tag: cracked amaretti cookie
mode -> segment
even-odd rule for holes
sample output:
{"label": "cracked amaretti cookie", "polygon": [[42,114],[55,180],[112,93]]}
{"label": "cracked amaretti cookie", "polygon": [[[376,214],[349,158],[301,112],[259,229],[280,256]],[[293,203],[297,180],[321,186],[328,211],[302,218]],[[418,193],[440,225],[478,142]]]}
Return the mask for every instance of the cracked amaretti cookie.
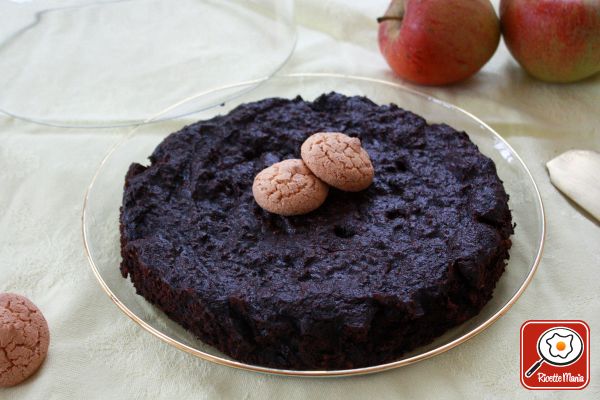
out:
{"label": "cracked amaretti cookie", "polygon": [[[272,367],[298,369],[339,369],[361,367],[392,361],[478,313],[488,300],[505,267],[513,231],[507,196],[491,159],[481,154],[465,133],[442,124],[428,125],[424,119],[394,105],[379,106],[366,98],[330,93],[310,102],[298,97],[294,99],[272,98],[242,105],[227,114],[193,124],[167,137],[152,153],[149,166],[131,165],[126,177],[121,216],[122,275],[131,279],[138,293],[207,343],[238,360]],[[370,156],[375,172],[373,183],[365,190],[354,193],[331,189],[323,205],[309,214],[285,217],[266,212],[252,199],[253,178],[258,172],[279,161],[296,157],[303,142],[314,132],[341,132],[359,139]]]}
{"label": "cracked amaretti cookie", "polygon": [[301,159],[288,159],[274,164],[266,168],[255,176],[252,189],[255,200],[265,210],[284,216],[301,215],[315,210],[324,202],[328,194],[329,187],[315,176]]}
{"label": "cracked amaretti cookie", "polygon": [[359,138],[351,137],[339,132],[320,132],[309,137],[301,146],[302,159],[314,174],[325,182],[334,187],[344,191],[357,192],[366,189],[372,182],[374,175],[374,170],[368,154],[362,147]]}
{"label": "cracked amaretti cookie", "polygon": [[26,297],[12,293],[0,293],[0,387],[7,387],[17,385],[35,373],[45,359],[48,351],[50,334],[46,320],[40,310]]}

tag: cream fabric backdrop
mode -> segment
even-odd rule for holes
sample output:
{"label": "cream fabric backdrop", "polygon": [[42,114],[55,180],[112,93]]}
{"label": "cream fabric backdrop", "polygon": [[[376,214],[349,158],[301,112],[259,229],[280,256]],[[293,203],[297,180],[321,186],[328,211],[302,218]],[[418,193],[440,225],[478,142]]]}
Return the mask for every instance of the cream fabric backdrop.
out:
{"label": "cream fabric backdrop", "polygon": [[[600,149],[600,76],[573,85],[550,85],[531,80],[516,66],[503,44],[492,60],[475,78],[451,88],[427,88],[421,89],[467,109],[497,129],[517,149],[536,177],[546,206],[548,226],[546,249],[538,272],[530,287],[509,313],[485,332],[449,352],[414,365],[381,374],[353,378],[308,380],[255,374],[210,364],[174,349],[144,331],[122,314],[102,291],[91,272],[83,252],[80,223],[83,193],[102,156],[124,131],[47,128],[0,115],[0,290],[25,294],[43,310],[51,328],[50,354],[39,372],[24,384],[10,389],[0,389],[0,399],[242,398],[246,399],[305,398],[351,399],[368,398],[394,399],[433,398],[600,398],[600,235],[600,225],[551,186],[544,163],[569,148]],[[384,12],[388,1],[298,0],[299,44],[286,70],[296,72],[337,72],[393,79],[377,49],[375,18]],[[591,384],[581,392],[529,392],[519,382],[519,327],[527,319],[584,319],[591,327]]]}

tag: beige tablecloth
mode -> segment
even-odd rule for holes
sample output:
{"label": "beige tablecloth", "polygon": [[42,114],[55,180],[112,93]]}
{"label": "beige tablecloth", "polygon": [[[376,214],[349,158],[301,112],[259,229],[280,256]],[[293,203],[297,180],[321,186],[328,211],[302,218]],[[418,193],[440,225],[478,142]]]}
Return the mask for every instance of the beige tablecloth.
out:
{"label": "beige tablecloth", "polygon": [[[362,398],[398,399],[403,398],[600,398],[600,225],[550,185],[545,166],[546,161],[568,149],[585,148],[600,151],[600,76],[573,85],[549,85],[529,79],[514,63],[503,44],[492,60],[476,77],[451,88],[423,88],[427,92],[465,108],[493,126],[516,148],[532,171],[545,201],[548,224],[546,248],[539,270],[530,287],[506,316],[476,338],[442,355],[394,371],[363,377],[311,380],[262,375],[214,365],[178,351],[145,332],[118,310],[94,279],[83,252],[80,222],[83,193],[102,156],[125,130],[92,130],[51,128],[0,116],[0,290],[26,294],[43,310],[52,332],[48,358],[37,375],[13,389],[0,389],[0,399],[242,398],[246,399],[301,398],[357,399]],[[393,79],[377,48],[375,18],[386,9],[386,0],[353,3],[340,0],[300,0],[297,9],[299,44],[286,70],[297,72],[337,72]],[[591,384],[580,392],[529,392],[519,383],[519,328],[527,319],[583,319],[591,325]]]}

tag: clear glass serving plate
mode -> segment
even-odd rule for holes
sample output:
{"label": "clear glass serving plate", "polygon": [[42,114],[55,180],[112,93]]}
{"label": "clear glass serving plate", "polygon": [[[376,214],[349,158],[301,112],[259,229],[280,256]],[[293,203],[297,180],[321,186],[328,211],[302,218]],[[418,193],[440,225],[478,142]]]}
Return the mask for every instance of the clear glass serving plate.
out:
{"label": "clear glass serving plate", "polygon": [[[219,95],[224,91],[244,89],[245,93],[219,106],[182,118],[141,125],[131,131],[103,160],[92,181],[85,196],[82,219],[84,243],[91,267],[102,287],[119,308],[144,329],[175,347],[209,361],[242,369],[276,374],[306,376],[343,376],[378,372],[407,365],[439,354],[459,345],[487,328],[510,309],[531,281],[540,260],[545,236],[545,220],[542,202],[536,185],[526,165],[505,140],[478,118],[459,108],[398,84],[375,79],[328,74],[293,74],[221,87],[187,99],[154,116],[152,120],[159,120],[170,113],[184,114],[205,96]],[[147,158],[164,137],[188,123],[225,113],[242,103],[275,96],[290,98],[300,95],[308,101],[330,90],[349,95],[363,95],[380,104],[392,103],[425,117],[430,123],[444,122],[457,129],[466,131],[483,153],[493,159],[510,198],[509,202],[516,226],[508,265],[496,288],[492,299],[477,316],[452,329],[428,345],[419,348],[390,363],[348,370],[283,370],[242,363],[231,359],[197,339],[135,293],[134,286],[120,275],[119,214],[125,173],[132,162],[147,164]]]}
{"label": "clear glass serving plate", "polygon": [[[0,111],[30,121],[57,126],[78,127],[97,127],[135,125],[175,102],[204,90],[236,81],[256,79],[272,76],[287,60],[295,47],[294,0],[11,0],[0,2]],[[196,111],[225,101],[227,97],[213,97],[195,101]]]}

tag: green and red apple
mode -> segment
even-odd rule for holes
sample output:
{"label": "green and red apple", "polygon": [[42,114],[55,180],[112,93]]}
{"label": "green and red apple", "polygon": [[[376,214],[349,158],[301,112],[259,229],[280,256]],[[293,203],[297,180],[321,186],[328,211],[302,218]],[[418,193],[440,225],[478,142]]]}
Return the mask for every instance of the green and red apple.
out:
{"label": "green and red apple", "polygon": [[513,56],[529,74],[544,81],[557,82],[571,82],[580,80],[600,72],[600,0],[500,0],[500,14],[502,31],[506,44]]}
{"label": "green and red apple", "polygon": [[394,72],[402,78],[419,84],[430,85],[440,85],[449,84],[463,80],[475,74],[493,55],[499,43],[500,35],[500,23],[489,0],[393,0],[384,16],[378,19],[380,23],[378,35],[379,47],[384,57]]}

